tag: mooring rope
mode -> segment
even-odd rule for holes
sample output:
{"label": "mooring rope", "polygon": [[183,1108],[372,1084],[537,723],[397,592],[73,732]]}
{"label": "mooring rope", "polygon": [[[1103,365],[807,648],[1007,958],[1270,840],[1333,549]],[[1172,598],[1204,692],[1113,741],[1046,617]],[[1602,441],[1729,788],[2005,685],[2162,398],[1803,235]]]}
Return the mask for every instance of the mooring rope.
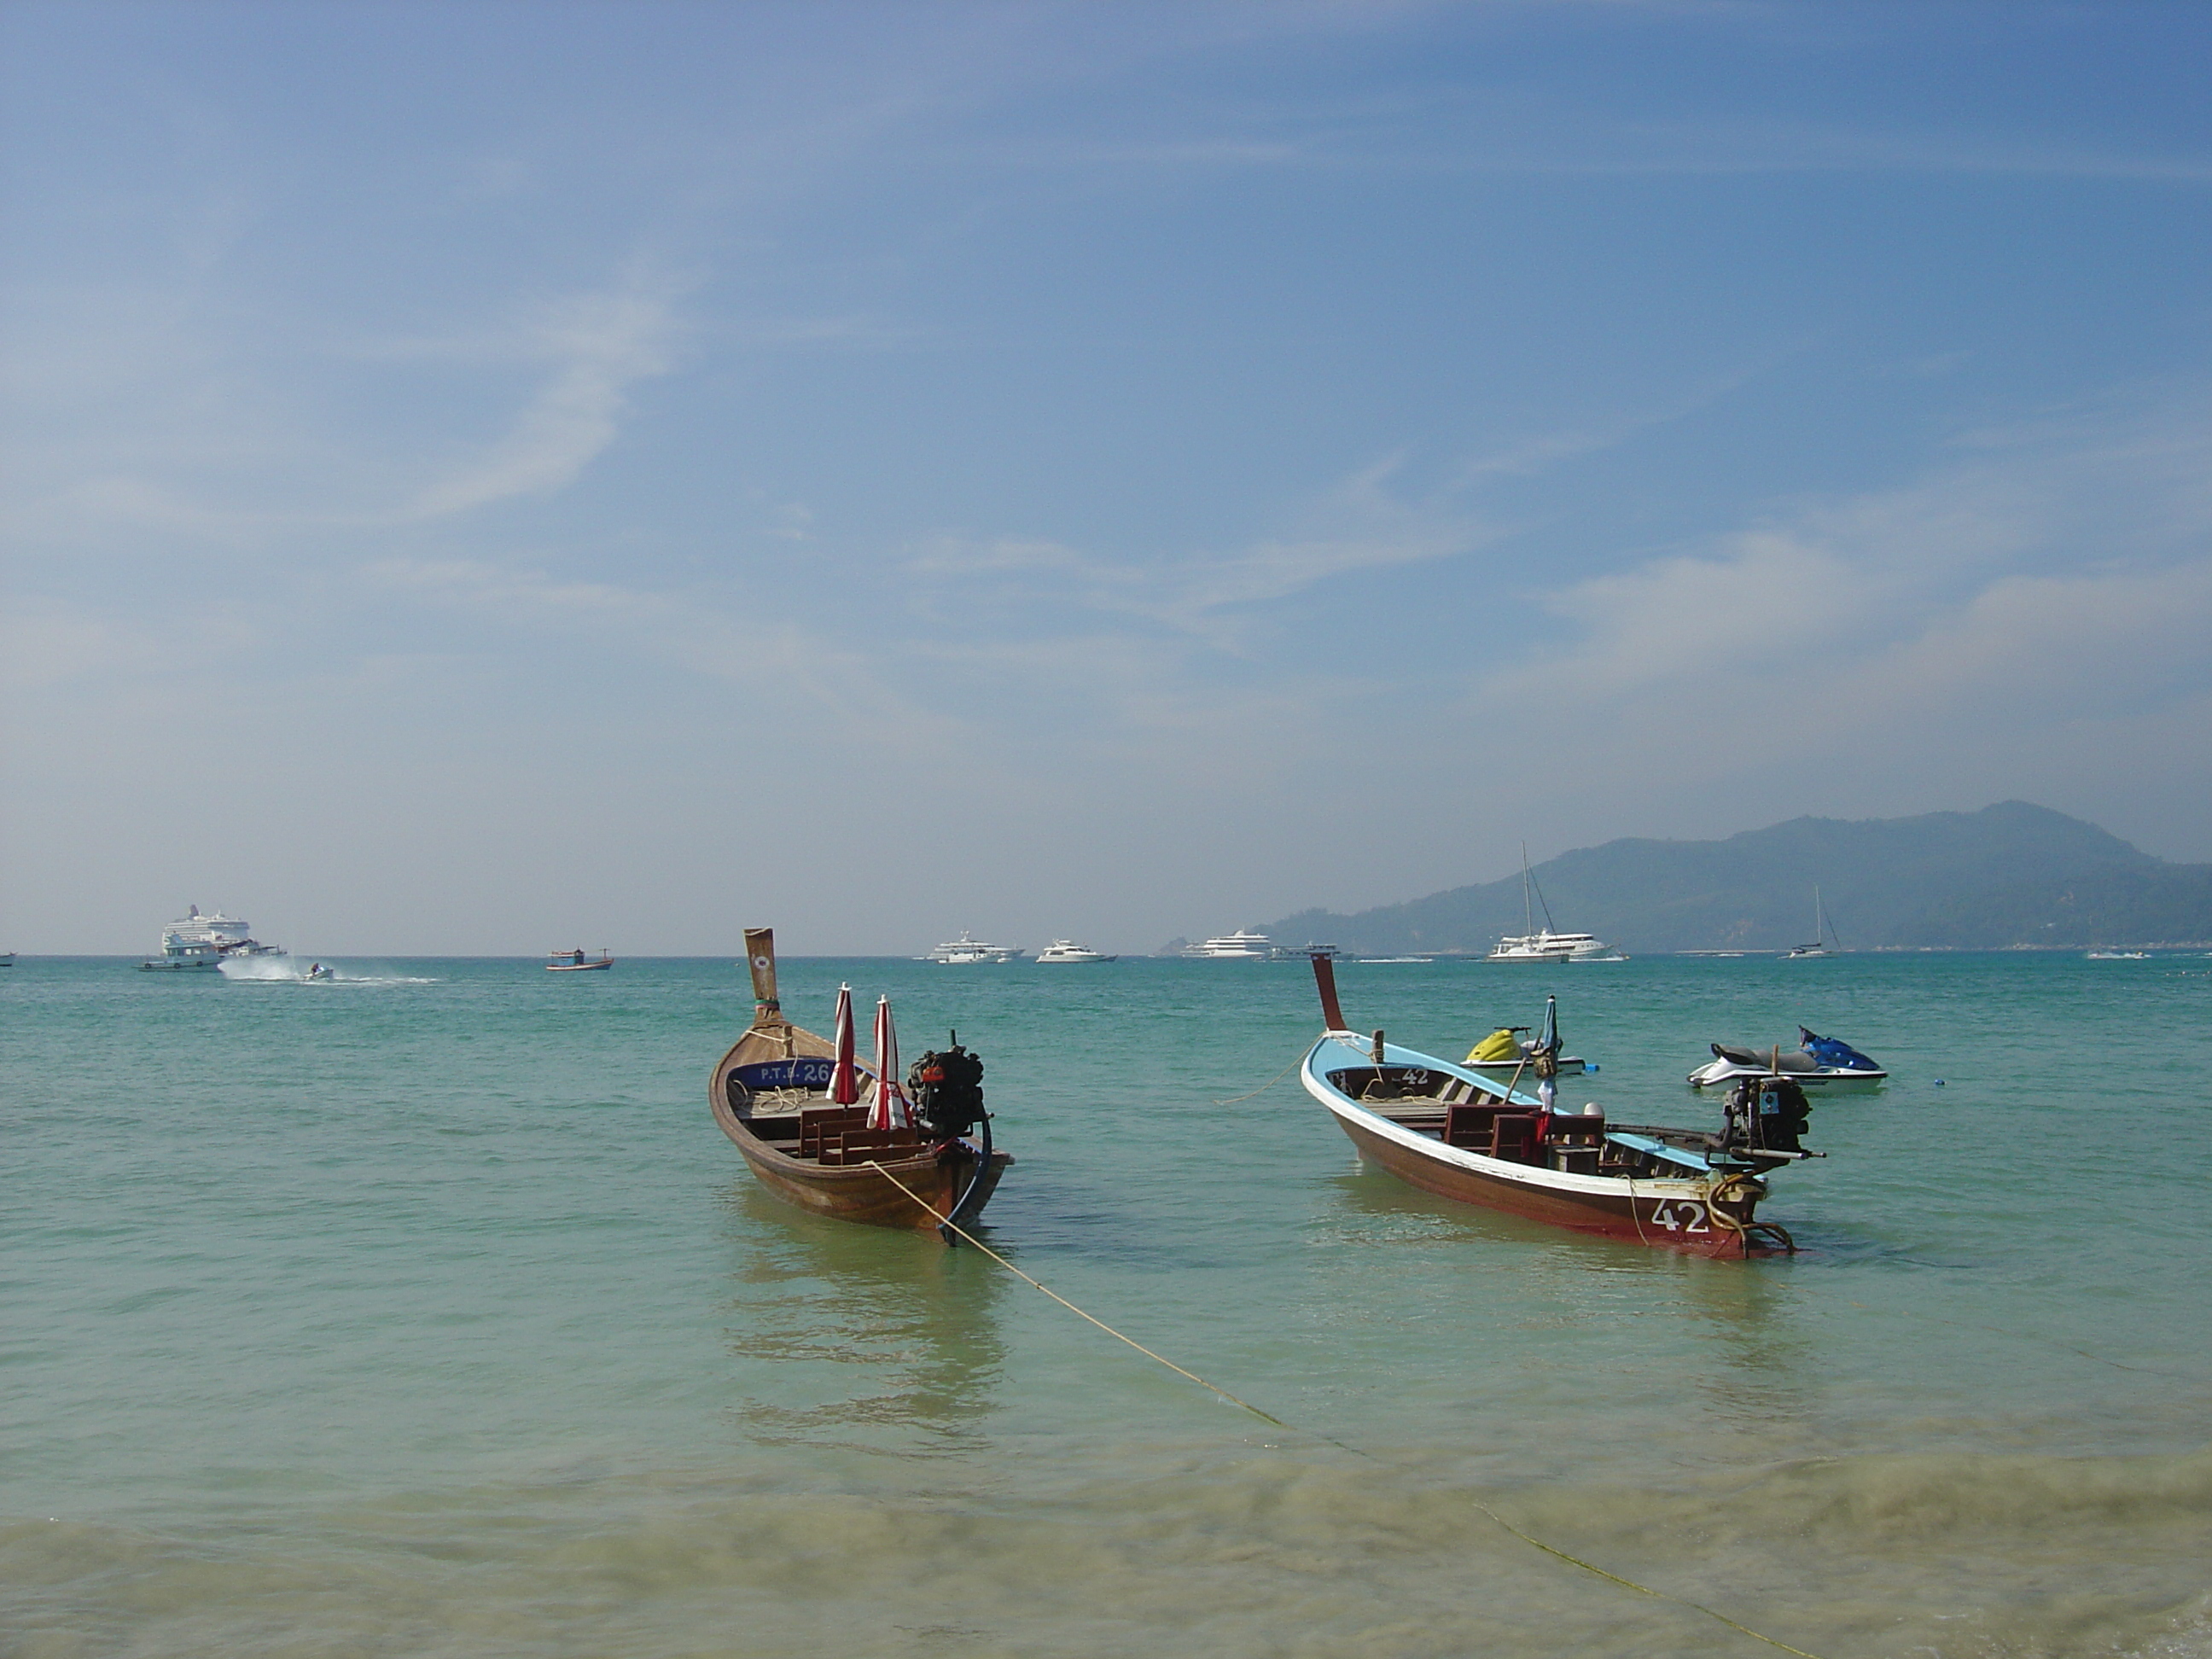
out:
{"label": "mooring rope", "polygon": [[[1167,1358],[1102,1321],[1027,1273],[948,1217],[939,1222],[1011,1273],[1092,1325],[1158,1364],[1279,1430],[1305,1435],[1389,1468],[1400,1467],[1378,1455],[1316,1431],[1296,1427]],[[1698,1612],[1728,1627],[1801,1659],[1818,1659],[1816,1656],[1759,1632],[1698,1602],[1630,1579],[1540,1540],[1510,1522],[1477,1498],[1466,1500],[1504,1530],[1538,1550],[1625,1589]],[[878,1164],[876,1170],[930,1215],[937,1212],[896,1176]]]}
{"label": "mooring rope", "polygon": [[1246,1094],[1224,1100],[1212,1100],[1210,1103],[1220,1107],[1234,1105],[1253,1098],[1267,1090],[1302,1063],[1305,1055],[1302,1054],[1258,1088]]}

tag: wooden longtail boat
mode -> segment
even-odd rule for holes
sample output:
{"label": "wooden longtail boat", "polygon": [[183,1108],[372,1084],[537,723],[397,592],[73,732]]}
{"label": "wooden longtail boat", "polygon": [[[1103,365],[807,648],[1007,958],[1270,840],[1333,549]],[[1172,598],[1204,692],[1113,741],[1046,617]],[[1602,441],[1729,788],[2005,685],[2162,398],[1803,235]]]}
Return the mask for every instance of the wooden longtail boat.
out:
{"label": "wooden longtail boat", "polygon": [[[829,1041],[785,1019],[778,999],[772,929],[744,933],[756,1001],[752,1024],[714,1067],[708,1089],[713,1115],[765,1188],[781,1199],[818,1214],[878,1225],[938,1231],[949,1244],[957,1241],[947,1223],[970,1224],[987,1203],[1012,1158],[991,1147],[989,1118],[981,1117],[969,1133],[936,1137],[925,1128],[869,1129],[869,1105],[838,1106],[829,1098],[836,1050]],[[872,1091],[876,1082],[868,1066],[857,1066]]]}
{"label": "wooden longtail boat", "polygon": [[1710,1255],[1746,1256],[1796,1248],[1786,1231],[1753,1217],[1771,1171],[1817,1154],[1798,1146],[1807,1110],[1803,1094],[1787,1075],[1744,1079],[1729,1095],[1726,1126],[1717,1136],[1660,1126],[1609,1125],[1601,1115],[1553,1110],[1512,1082],[1502,1086],[1470,1068],[1346,1029],[1329,961],[1316,957],[1313,964],[1328,1028],[1304,1060],[1300,1078],[1308,1092],[1328,1109],[1362,1155],[1411,1185],[1441,1196],[1592,1234]]}

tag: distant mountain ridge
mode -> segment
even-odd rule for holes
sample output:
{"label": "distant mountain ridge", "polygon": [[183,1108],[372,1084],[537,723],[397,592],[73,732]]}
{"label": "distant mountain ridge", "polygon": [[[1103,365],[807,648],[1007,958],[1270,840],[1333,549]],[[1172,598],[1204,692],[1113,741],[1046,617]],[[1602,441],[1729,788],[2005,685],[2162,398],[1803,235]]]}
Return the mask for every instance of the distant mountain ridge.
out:
{"label": "distant mountain ridge", "polygon": [[[1629,953],[1723,949],[1780,950],[1812,938],[1814,885],[1844,948],[1995,948],[2212,941],[2212,865],[2169,864],[2087,823],[2027,802],[2006,801],[1971,813],[1942,812],[1895,819],[1853,821],[1804,817],[1717,842],[1681,842],[1629,838],[1567,853],[1534,867],[1534,878],[1559,929],[1591,933]],[[1522,884],[1518,875],[1347,915],[1310,908],[1265,927],[1279,943],[1328,940],[1358,954],[1486,952],[1501,935],[1523,932]]]}

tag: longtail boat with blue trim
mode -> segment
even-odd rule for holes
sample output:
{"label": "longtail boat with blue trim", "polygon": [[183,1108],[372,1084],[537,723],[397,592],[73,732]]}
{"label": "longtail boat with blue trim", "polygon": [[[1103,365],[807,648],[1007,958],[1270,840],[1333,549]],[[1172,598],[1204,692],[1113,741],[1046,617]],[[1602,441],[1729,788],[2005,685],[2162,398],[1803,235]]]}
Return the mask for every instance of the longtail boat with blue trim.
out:
{"label": "longtail boat with blue trim", "polygon": [[744,933],[756,1002],[752,1024],[713,1070],[708,1093],[712,1115],[764,1187],[779,1198],[818,1214],[873,1224],[939,1231],[948,1243],[957,1242],[954,1226],[973,1224],[1012,1159],[994,1147],[981,1087],[983,1062],[956,1041],[915,1060],[900,1085],[887,1005],[878,1005],[878,1052],[890,1054],[890,1086],[852,1053],[849,1003],[841,996],[837,1043],[787,1021],[779,1004],[772,929]]}
{"label": "longtail boat with blue trim", "polygon": [[1524,1066],[1503,1085],[1475,1069],[1347,1029],[1339,1005],[1331,963],[1317,957],[1313,964],[1328,1028],[1302,1063],[1301,1083],[1329,1111],[1364,1157],[1414,1187],[1447,1198],[1595,1235],[1711,1255],[1747,1256],[1796,1249],[1785,1230],[1754,1217],[1770,1173],[1819,1154],[1801,1147],[1808,1110],[1802,1089],[1786,1073],[1743,1079],[1729,1092],[1721,1133],[1707,1133],[1665,1126],[1611,1124],[1595,1106],[1563,1112],[1554,1103],[1559,1045],[1555,1003],[1548,1000],[1543,1031]]}

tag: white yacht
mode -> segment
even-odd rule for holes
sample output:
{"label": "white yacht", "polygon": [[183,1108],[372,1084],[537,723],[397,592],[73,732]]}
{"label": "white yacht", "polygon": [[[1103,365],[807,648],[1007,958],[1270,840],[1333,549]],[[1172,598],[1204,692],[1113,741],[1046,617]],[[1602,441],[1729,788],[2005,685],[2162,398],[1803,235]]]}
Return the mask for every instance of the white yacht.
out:
{"label": "white yacht", "polygon": [[1036,956],[1035,962],[1040,965],[1052,963],[1109,963],[1118,959],[1116,955],[1102,954],[1068,939],[1056,939]]}
{"label": "white yacht", "polygon": [[1249,930],[1240,930],[1230,935],[1214,937],[1188,948],[1184,954],[1194,958],[1263,960],[1268,958],[1272,951],[1271,942],[1266,935]]}
{"label": "white yacht", "polygon": [[1025,953],[1022,948],[1003,946],[974,940],[965,929],[957,940],[942,943],[922,959],[945,964],[1002,963],[1019,957]]}
{"label": "white yacht", "polygon": [[1539,963],[1600,962],[1626,961],[1626,957],[1589,933],[1556,933],[1547,927],[1523,936],[1504,936],[1485,959],[1493,962]]}
{"label": "white yacht", "polygon": [[1529,930],[1522,936],[1504,936],[1485,959],[1497,963],[1563,963],[1578,962],[1621,962],[1627,958],[1587,933],[1561,933],[1554,931],[1547,903],[1547,926],[1542,929],[1534,928],[1533,919],[1534,904],[1541,902],[1540,892],[1535,889],[1523,842],[1524,926]]}
{"label": "white yacht", "polygon": [[162,931],[161,955],[141,963],[142,971],[216,970],[226,958],[285,956],[281,946],[263,944],[251,937],[251,923],[217,913],[201,914],[195,906],[189,907],[187,916],[167,924]]}

